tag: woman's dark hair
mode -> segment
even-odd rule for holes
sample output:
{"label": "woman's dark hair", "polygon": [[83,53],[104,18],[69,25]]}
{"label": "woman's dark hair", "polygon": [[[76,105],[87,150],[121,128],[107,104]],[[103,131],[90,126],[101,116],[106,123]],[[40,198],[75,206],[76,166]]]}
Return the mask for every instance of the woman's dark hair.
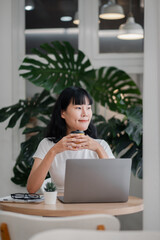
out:
{"label": "woman's dark hair", "polygon": [[[61,117],[61,111],[66,110],[68,106],[71,102],[76,105],[86,104],[85,103],[85,99],[86,97],[89,101],[89,104],[92,105],[93,101],[91,97],[88,93],[87,91],[82,88],[78,87],[69,87],[65,89],[64,89],[59,96],[54,106],[52,115],[51,120],[48,126],[47,131],[46,137],[50,140],[56,143],[57,142],[66,135],[67,128],[66,127],[66,123],[64,119],[62,118]],[[89,135],[90,137],[97,138],[97,135],[95,126],[93,124],[92,119],[88,127],[88,128],[85,132],[85,134]]]}

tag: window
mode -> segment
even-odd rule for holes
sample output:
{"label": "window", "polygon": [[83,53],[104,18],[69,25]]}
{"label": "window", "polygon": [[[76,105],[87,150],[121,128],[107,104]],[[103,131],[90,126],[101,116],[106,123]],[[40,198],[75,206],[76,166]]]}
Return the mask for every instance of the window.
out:
{"label": "window", "polygon": [[[139,0],[130,1],[124,0],[116,0],[117,4],[119,4],[119,6],[123,8],[124,14],[125,17],[121,19],[113,20],[104,19],[100,18],[99,25],[99,33],[98,31],[99,39],[99,52],[102,53],[139,53],[143,52],[143,39],[135,40],[126,40],[118,39],[117,36],[119,32],[119,26],[122,24],[126,23],[127,17],[128,19],[129,9],[130,9],[132,13],[136,23],[140,24],[143,28],[144,26],[144,7]],[[100,4],[99,11],[100,12],[105,3],[109,5],[108,0],[100,0]],[[132,9],[129,8],[132,6]]]}
{"label": "window", "polygon": [[26,54],[31,54],[32,48],[38,47],[45,42],[49,42],[57,40],[62,41],[69,41],[73,47],[78,48],[78,25],[73,23],[74,17],[78,9],[78,0],[66,0],[68,1],[62,0],[33,0],[34,4],[34,9],[30,11],[25,11],[26,27],[25,25],[26,48]]}

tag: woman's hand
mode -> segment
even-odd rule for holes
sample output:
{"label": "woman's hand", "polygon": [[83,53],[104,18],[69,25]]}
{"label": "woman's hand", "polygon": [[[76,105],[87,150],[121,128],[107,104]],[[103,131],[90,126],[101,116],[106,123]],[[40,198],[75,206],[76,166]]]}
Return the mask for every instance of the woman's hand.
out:
{"label": "woman's hand", "polygon": [[75,149],[75,144],[77,145],[76,148],[76,150],[85,149],[91,150],[96,152],[100,159],[101,158],[108,158],[108,156],[106,152],[102,146],[94,139],[88,136],[89,135],[73,134],[74,136],[72,138],[72,142],[75,143],[74,146]]}
{"label": "woman's hand", "polygon": [[79,140],[78,141],[77,136],[80,134],[70,134],[64,137],[51,148],[51,151],[53,151],[57,154],[64,151],[69,150],[78,151],[76,150],[80,149],[80,145],[78,144]]}
{"label": "woman's hand", "polygon": [[75,134],[70,134],[75,136],[72,137],[72,141],[76,144],[76,148],[79,149],[86,149],[90,150],[95,151],[97,150],[100,144],[92,138],[87,135]]}
{"label": "woman's hand", "polygon": [[75,134],[70,134],[64,137],[52,147],[50,151],[53,151],[57,154],[64,151],[69,150],[75,151],[83,149],[86,149],[94,151],[98,154],[99,158],[108,158],[108,156],[103,147],[95,140],[87,135]]}

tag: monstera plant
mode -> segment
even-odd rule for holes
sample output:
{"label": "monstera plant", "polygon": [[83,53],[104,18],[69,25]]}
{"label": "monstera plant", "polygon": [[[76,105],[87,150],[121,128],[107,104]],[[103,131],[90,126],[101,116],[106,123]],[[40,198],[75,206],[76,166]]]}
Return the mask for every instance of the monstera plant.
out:
{"label": "monstera plant", "polygon": [[[99,69],[94,69],[90,61],[82,51],[76,50],[67,42],[55,42],[42,44],[39,49],[33,49],[34,57],[26,57],[19,68],[20,74],[24,79],[34,84],[43,88],[42,92],[36,94],[30,99],[20,100],[17,104],[0,109],[0,122],[10,119],[6,128],[12,128],[19,123],[19,128],[23,128],[23,134],[28,136],[25,141],[21,143],[21,149],[13,170],[14,175],[11,179],[14,183],[25,187],[28,176],[33,163],[32,157],[40,141],[45,135],[46,127],[49,121],[54,103],[58,94],[65,88],[69,86],[79,86],[87,89],[97,103],[113,111],[124,114],[123,120],[119,120],[115,116],[107,121],[103,116],[94,114],[94,121],[97,126],[98,133],[98,137],[106,139],[110,145],[115,155],[123,157],[133,157],[132,167],[133,173],[142,179],[142,102],[139,89],[129,75],[123,71],[113,67],[102,67]],[[29,125],[31,119],[36,119],[36,124],[31,128]]]}

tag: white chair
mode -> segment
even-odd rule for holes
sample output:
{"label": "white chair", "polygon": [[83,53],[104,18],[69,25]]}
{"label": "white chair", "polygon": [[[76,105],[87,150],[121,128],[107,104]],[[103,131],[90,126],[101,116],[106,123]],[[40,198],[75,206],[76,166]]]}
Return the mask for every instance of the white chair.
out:
{"label": "white chair", "polygon": [[[119,221],[116,217],[109,215],[102,214],[86,215],[66,217],[45,217],[29,215],[22,214],[4,211],[0,211],[0,224],[5,223],[7,224],[8,230],[11,240],[27,240],[33,235],[47,230],[56,229],[66,228],[81,229],[90,229],[94,230],[98,229],[113,230],[117,231],[120,229],[120,225]],[[2,238],[2,240],[3,240],[7,238]]]}
{"label": "white chair", "polygon": [[160,232],[156,232],[152,231],[148,232],[149,231],[125,231],[115,232],[105,231],[85,230],[84,230],[64,229],[60,229],[62,230],[52,230],[40,233],[33,236],[28,240],[56,240],[54,239],[62,240],[86,240],[90,239],[95,240],[142,240],[159,240],[160,238]]}

